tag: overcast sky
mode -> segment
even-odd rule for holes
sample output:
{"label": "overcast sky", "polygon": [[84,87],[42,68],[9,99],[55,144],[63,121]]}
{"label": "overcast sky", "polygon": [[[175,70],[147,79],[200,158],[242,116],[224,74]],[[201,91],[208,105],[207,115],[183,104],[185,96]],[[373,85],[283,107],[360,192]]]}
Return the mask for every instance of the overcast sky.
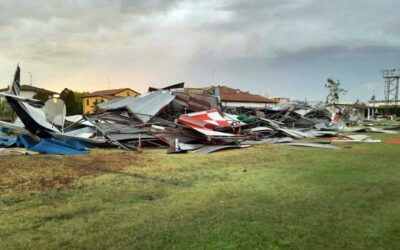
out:
{"label": "overcast sky", "polygon": [[20,64],[22,72],[22,84],[29,84],[31,71],[33,78],[33,85],[59,91],[65,87],[80,91],[92,91],[108,88],[108,78],[112,88],[129,87],[143,93],[149,85],[157,87],[184,81],[189,86],[198,87],[221,84],[264,95],[313,100],[323,100],[327,94],[324,85],[326,78],[340,79],[344,88],[349,90],[343,100],[350,101],[357,99],[368,100],[374,93],[380,100],[383,96],[383,80],[380,73],[384,69],[400,68],[400,0],[231,0],[198,1],[160,0],[18,0],[0,0],[0,81],[3,86],[10,84],[16,64]]}

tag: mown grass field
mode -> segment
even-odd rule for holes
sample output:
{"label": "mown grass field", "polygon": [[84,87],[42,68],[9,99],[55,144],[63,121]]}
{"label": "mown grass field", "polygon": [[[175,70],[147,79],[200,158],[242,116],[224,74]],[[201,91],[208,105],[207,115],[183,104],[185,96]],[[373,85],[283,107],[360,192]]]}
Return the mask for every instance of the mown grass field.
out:
{"label": "mown grass field", "polygon": [[[265,145],[239,150],[224,151],[206,155],[187,154],[167,155],[166,150],[150,149],[139,153],[116,150],[96,150],[86,157],[37,155],[0,157],[0,249],[244,249],[400,249],[400,144],[373,143],[368,144],[344,144],[344,149],[336,150],[292,147],[281,145]],[[400,138],[399,135],[372,134],[372,139],[389,138]]]}

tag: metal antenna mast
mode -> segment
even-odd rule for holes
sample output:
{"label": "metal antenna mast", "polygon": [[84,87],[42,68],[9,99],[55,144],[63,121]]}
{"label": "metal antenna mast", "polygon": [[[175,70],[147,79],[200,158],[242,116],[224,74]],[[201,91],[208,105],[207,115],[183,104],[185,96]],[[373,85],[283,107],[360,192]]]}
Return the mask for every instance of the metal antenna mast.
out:
{"label": "metal antenna mast", "polygon": [[399,89],[400,71],[399,69],[395,69],[391,70],[384,70],[383,73],[383,77],[385,80],[384,95],[386,103],[387,102],[394,102],[396,106],[398,102]]}

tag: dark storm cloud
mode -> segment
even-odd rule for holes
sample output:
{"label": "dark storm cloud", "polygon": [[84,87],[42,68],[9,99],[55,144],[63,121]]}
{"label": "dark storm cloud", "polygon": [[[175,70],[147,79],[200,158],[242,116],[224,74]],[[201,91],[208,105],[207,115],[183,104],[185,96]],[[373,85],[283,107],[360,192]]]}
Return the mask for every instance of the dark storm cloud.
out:
{"label": "dark storm cloud", "polygon": [[[215,80],[238,86],[244,84],[252,91],[271,92],[275,95],[285,95],[293,79],[282,73],[289,68],[293,71],[300,62],[302,72],[320,72],[313,77],[295,78],[299,82],[304,81],[304,86],[315,86],[331,75],[352,74],[344,69],[355,66],[369,68],[371,73],[357,85],[378,81],[370,65],[388,66],[394,61],[389,52],[397,53],[400,47],[399,11],[400,3],[394,0],[379,1],[349,0],[326,1],[314,0],[224,0],[209,1],[177,0],[94,0],[12,1],[0,0],[0,67],[19,61],[32,66],[34,70],[40,71],[43,65],[51,65],[51,72],[44,78],[53,78],[59,72],[76,72],[84,63],[86,72],[108,71],[120,74],[122,80],[132,79],[136,82],[171,82],[183,80],[205,84]],[[278,81],[280,86],[271,86],[266,83]],[[304,87],[295,93],[306,95]],[[367,65],[365,59],[378,58]],[[316,96],[320,99],[324,90],[320,90]],[[210,71],[218,71],[213,79]]]}

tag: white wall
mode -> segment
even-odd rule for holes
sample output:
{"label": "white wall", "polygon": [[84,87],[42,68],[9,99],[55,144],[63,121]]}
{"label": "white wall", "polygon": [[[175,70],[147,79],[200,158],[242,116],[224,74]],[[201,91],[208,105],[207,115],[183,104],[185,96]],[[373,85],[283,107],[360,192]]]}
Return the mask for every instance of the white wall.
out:
{"label": "white wall", "polygon": [[33,97],[36,93],[37,92],[29,91],[20,91],[20,96],[32,99]]}
{"label": "white wall", "polygon": [[[369,101],[371,102],[368,102],[368,106],[371,107],[389,106],[395,106],[396,104],[393,102],[377,101],[373,102]],[[399,103],[397,105],[399,105],[400,104],[400,100]]]}
{"label": "white wall", "polygon": [[270,105],[262,103],[258,103],[240,102],[222,102],[222,106],[225,107],[239,107],[256,108],[264,108],[272,106],[273,105]]}

